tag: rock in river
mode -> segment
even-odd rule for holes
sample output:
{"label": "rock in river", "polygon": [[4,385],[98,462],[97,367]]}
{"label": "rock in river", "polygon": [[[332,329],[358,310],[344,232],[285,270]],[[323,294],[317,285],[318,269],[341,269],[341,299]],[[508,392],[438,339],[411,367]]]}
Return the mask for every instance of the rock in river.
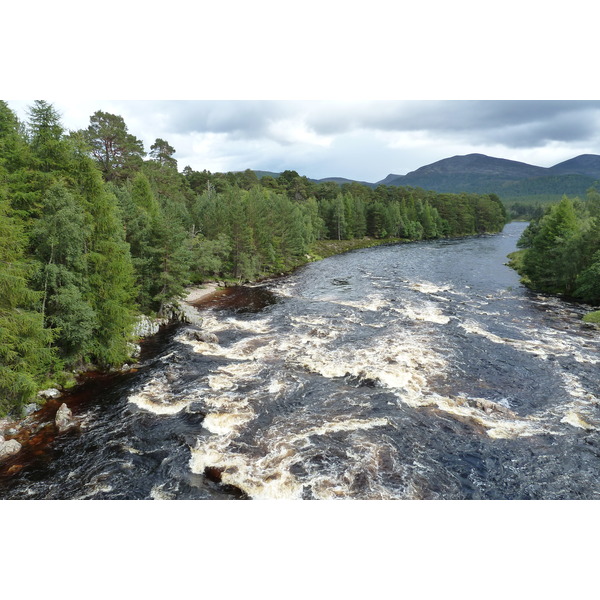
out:
{"label": "rock in river", "polygon": [[0,436],[0,460],[13,455],[17,453],[21,450],[21,444],[17,441],[13,439],[5,441],[4,437]]}
{"label": "rock in river", "polygon": [[72,414],[72,412],[64,402],[57,411],[55,419],[55,423],[57,427],[61,433],[66,430],[75,425]]}

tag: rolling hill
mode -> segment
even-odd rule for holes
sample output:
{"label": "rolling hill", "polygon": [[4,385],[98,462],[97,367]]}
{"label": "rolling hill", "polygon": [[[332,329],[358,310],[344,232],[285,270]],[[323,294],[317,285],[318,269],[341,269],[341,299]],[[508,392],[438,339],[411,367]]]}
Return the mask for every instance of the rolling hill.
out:
{"label": "rolling hill", "polygon": [[[504,200],[516,200],[520,198],[555,198],[566,194],[570,196],[584,195],[589,188],[598,185],[600,180],[600,155],[584,154],[565,161],[548,168],[517,161],[492,157],[482,154],[473,153],[446,158],[422,167],[405,175],[390,174],[376,183],[358,181],[356,182],[374,188],[379,185],[413,187],[417,187],[444,193],[496,193]],[[310,179],[317,183],[333,181],[339,184],[348,183],[356,180],[337,177],[329,177],[317,180]]]}

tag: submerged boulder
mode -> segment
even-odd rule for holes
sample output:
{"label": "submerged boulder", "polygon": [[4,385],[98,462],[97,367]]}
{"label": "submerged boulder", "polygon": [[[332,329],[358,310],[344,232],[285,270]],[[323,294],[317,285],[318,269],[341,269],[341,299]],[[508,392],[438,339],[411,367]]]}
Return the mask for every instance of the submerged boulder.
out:
{"label": "submerged boulder", "polygon": [[57,411],[55,419],[55,423],[57,427],[61,433],[66,430],[75,425],[73,417],[72,412],[67,406],[64,402]]}
{"label": "submerged boulder", "polygon": [[219,342],[218,338],[215,334],[196,328],[192,328],[185,329],[184,334],[187,339],[192,340],[198,341],[206,343],[211,343],[218,344]]}

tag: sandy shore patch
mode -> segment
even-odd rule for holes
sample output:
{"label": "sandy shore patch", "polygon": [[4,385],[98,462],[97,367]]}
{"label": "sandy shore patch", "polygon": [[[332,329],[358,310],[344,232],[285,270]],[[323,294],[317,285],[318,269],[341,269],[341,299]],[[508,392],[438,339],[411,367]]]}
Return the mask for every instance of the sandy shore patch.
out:
{"label": "sandy shore patch", "polygon": [[199,287],[195,287],[187,289],[187,294],[183,301],[189,304],[192,304],[216,292],[220,287],[215,283],[206,283]]}

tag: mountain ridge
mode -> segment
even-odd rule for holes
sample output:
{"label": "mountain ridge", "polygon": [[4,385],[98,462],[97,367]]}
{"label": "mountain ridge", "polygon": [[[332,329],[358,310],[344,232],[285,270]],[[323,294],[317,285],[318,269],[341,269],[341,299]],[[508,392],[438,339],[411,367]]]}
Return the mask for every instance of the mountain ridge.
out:
{"label": "mountain ridge", "polygon": [[584,194],[591,187],[598,184],[600,180],[600,155],[592,154],[582,154],[549,167],[542,167],[524,162],[490,156],[478,153],[472,153],[464,155],[455,155],[423,166],[404,175],[390,173],[383,179],[373,183],[340,177],[329,177],[309,180],[316,183],[332,181],[340,185],[355,182],[375,189],[378,185],[412,187],[417,187],[443,193],[495,193],[504,198],[516,198],[525,196],[574,195]]}

